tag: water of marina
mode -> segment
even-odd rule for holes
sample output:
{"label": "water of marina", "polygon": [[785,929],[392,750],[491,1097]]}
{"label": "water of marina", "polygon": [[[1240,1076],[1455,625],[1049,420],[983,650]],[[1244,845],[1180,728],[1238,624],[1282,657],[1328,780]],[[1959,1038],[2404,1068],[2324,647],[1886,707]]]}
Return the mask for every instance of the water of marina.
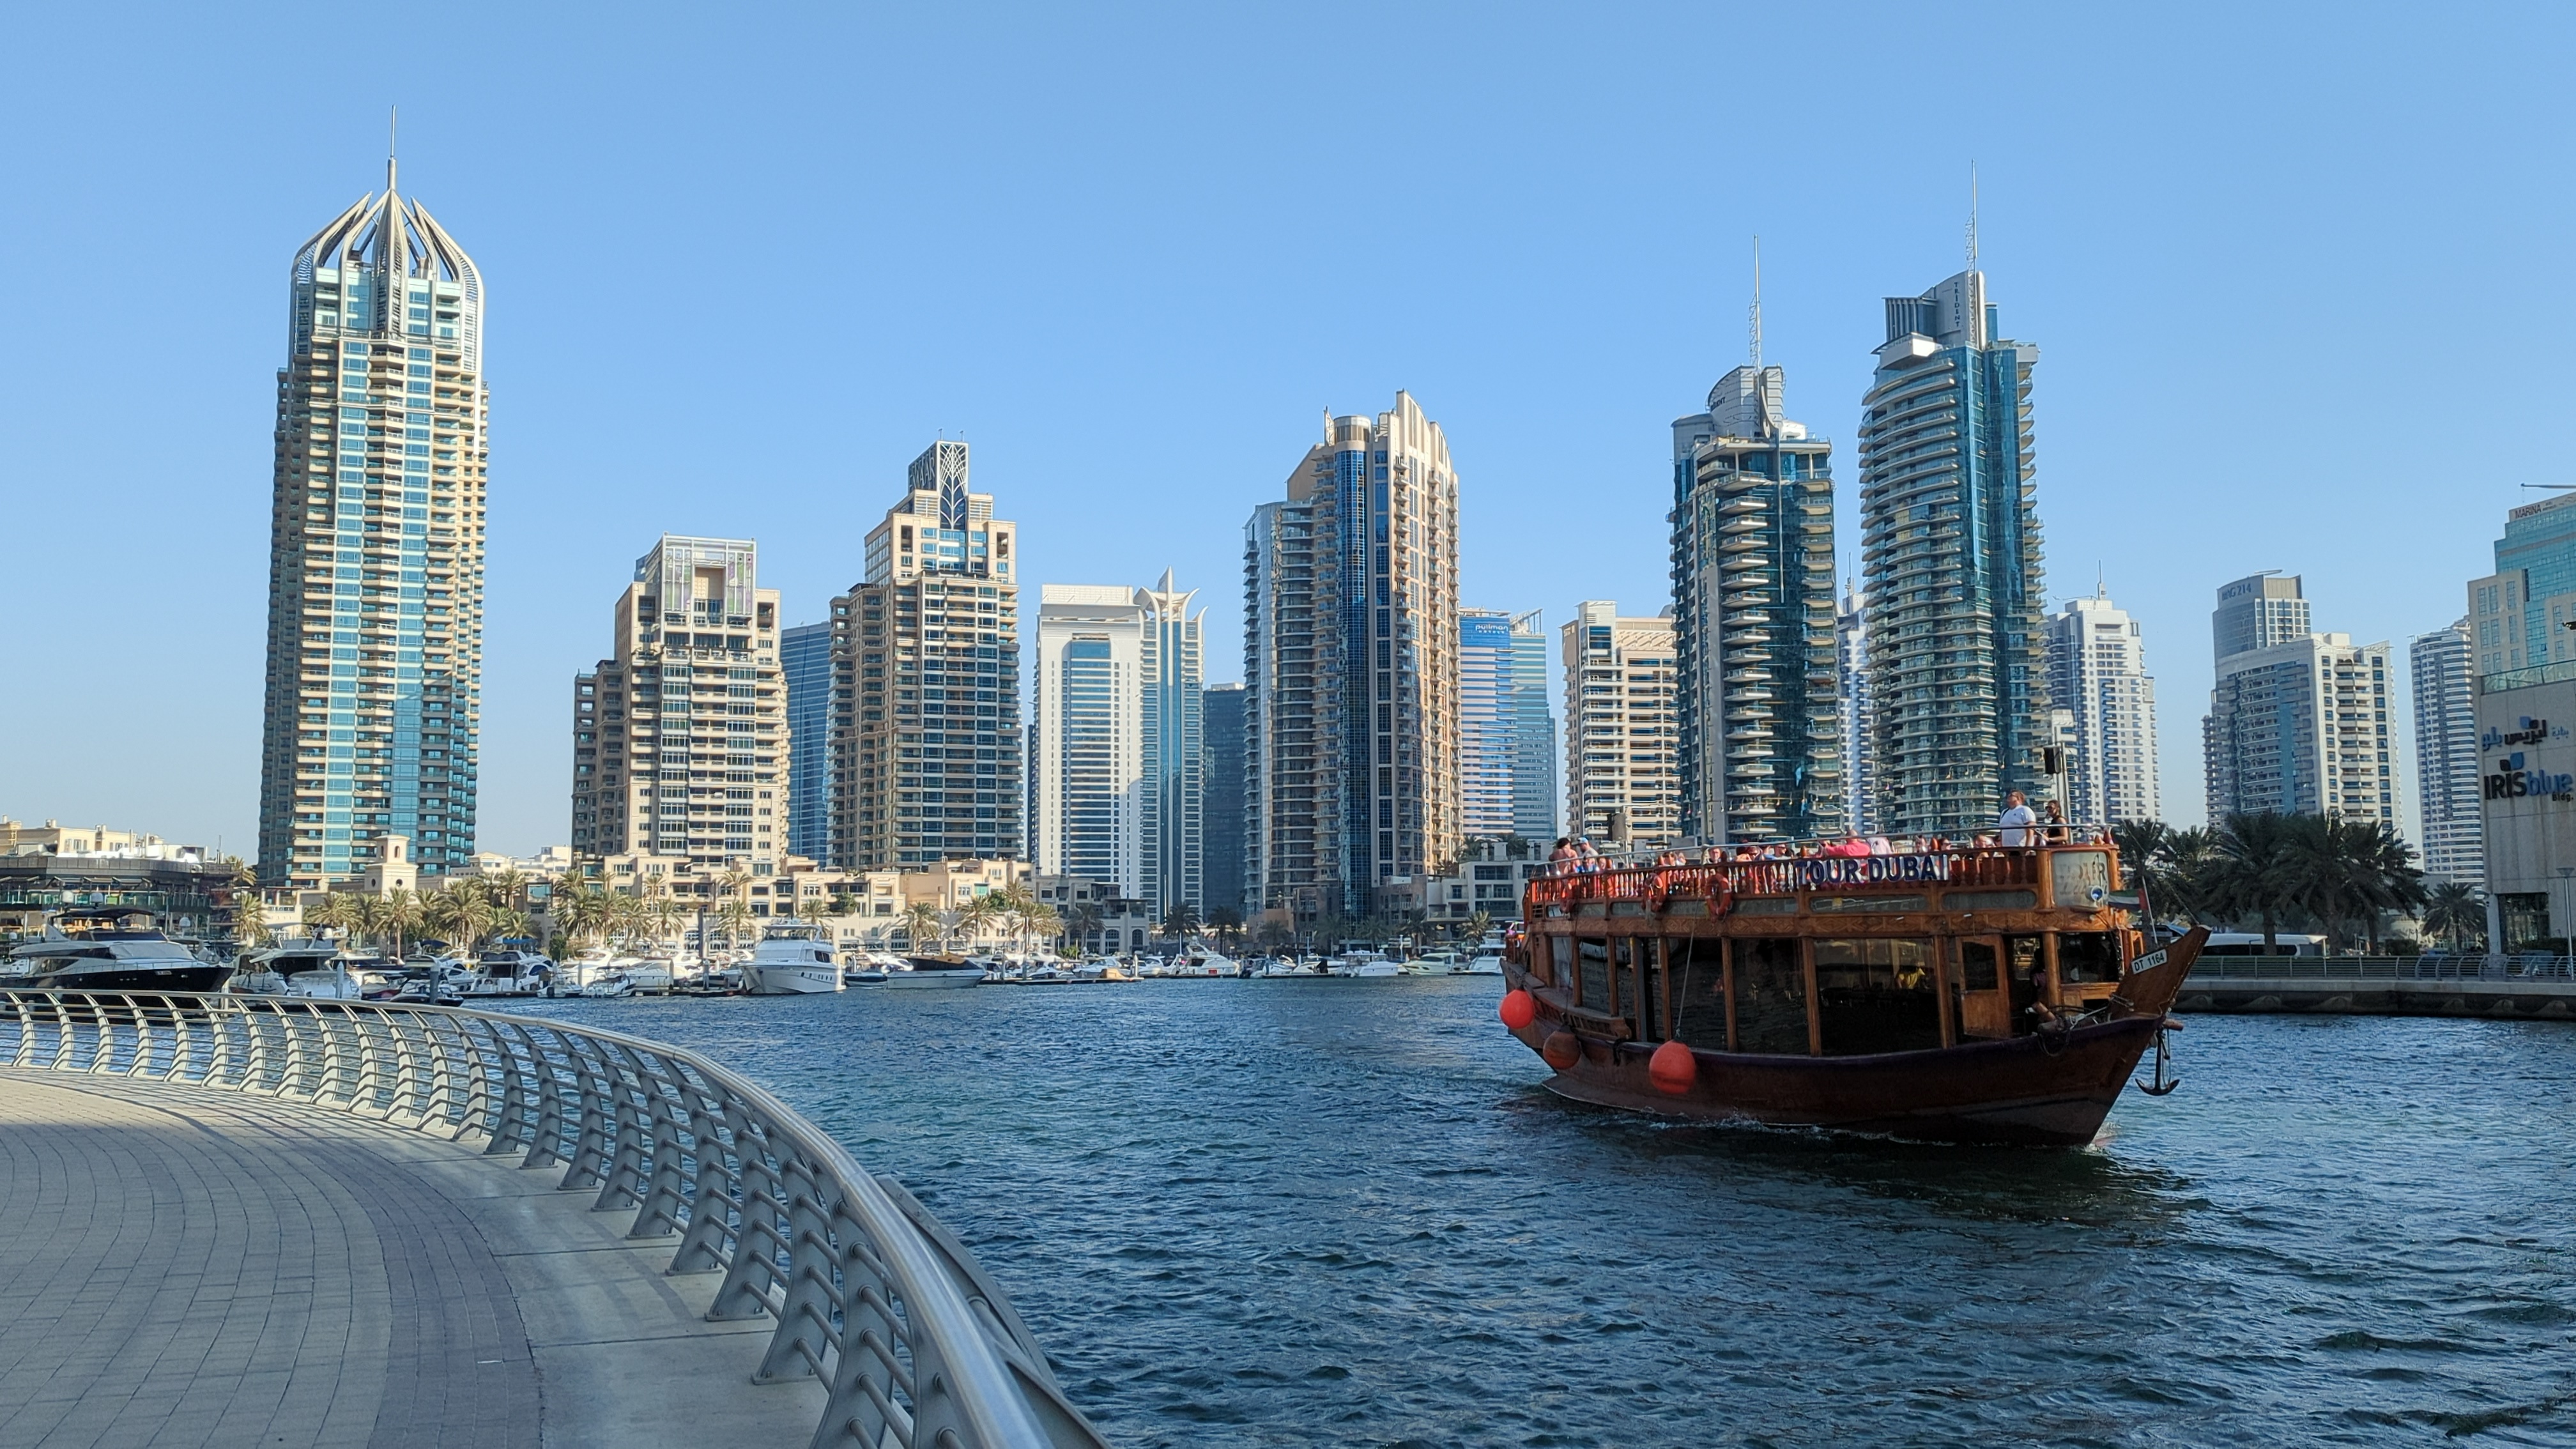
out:
{"label": "water of marina", "polygon": [[2081,1153],[1913,1147],[1797,1133],[1660,1124],[1557,1101],[1538,1086],[1546,1070],[1493,1023],[1496,981],[1203,981],[765,999],[532,1003],[537,1010],[689,1045],[745,1070],[922,1194],[1007,1286],[1075,1397],[1121,1446],[1192,1445],[2576,1445],[2576,1025],[2374,1018],[2197,1017],[2177,1040],[2186,1086],[2162,1102],[2128,1094],[2104,1143]]}

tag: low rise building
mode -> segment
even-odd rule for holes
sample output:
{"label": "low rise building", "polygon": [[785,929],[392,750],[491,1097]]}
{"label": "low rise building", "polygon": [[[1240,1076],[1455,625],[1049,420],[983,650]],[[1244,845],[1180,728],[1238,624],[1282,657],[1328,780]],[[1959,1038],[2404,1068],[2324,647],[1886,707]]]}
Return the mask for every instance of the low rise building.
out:
{"label": "low rise building", "polygon": [[2489,939],[2499,950],[2567,954],[2569,937],[2576,936],[2576,660],[2563,660],[2481,676],[2477,685],[2476,726],[2485,884],[2488,892]]}

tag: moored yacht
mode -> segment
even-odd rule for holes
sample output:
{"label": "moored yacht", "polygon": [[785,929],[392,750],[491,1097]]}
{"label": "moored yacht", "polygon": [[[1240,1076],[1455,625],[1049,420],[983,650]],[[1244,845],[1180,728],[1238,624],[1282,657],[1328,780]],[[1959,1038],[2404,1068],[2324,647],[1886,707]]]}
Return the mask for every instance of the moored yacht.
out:
{"label": "moored yacht", "polygon": [[750,996],[839,992],[845,986],[834,948],[820,927],[808,923],[783,921],[769,924],[748,961],[741,966],[744,989]]}
{"label": "moored yacht", "polygon": [[0,986],[111,991],[213,992],[221,990],[234,967],[204,960],[161,932],[148,912],[124,908],[75,908],[56,913],[40,938],[22,942],[10,951]]}

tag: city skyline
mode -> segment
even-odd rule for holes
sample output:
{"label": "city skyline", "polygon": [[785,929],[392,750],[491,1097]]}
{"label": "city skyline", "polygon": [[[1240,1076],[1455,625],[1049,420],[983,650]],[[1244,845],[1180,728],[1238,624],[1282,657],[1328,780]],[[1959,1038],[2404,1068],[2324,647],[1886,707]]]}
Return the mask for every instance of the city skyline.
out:
{"label": "city skyline", "polygon": [[[765,569],[802,621],[845,585],[872,480],[935,433],[969,434],[1002,476],[1031,476],[1032,577],[1135,577],[1216,559],[1316,401],[1413,388],[1474,448],[1479,496],[1463,552],[1463,597],[1497,608],[1648,594],[1660,572],[1668,403],[1742,317],[1741,237],[1764,233],[1767,356],[1797,376],[1803,419],[1849,448],[1877,297],[1956,267],[1969,152],[1892,158],[1864,100],[1926,59],[1885,50],[1882,29],[1758,15],[1723,22],[1731,43],[1823,48],[1824,74],[1754,86],[1802,105],[1769,140],[1816,188],[1814,201],[1757,223],[1704,196],[1643,202],[1706,147],[1706,106],[1653,77],[1716,17],[1619,15],[1572,38],[1513,16],[1389,22],[1414,47],[1469,43],[1486,64],[1383,86],[1399,44],[1321,81],[1331,98],[1296,133],[1188,60],[1212,39],[1112,19],[970,34],[936,19],[825,17],[783,66],[747,33],[709,39],[638,21],[614,64],[567,25],[531,19],[417,87],[403,76],[288,107],[323,38],[253,16],[236,26],[110,27],[104,13],[30,16],[26,42],[61,60],[2,100],[22,122],[22,226],[0,242],[18,278],[150,271],[143,207],[187,214],[193,279],[184,327],[150,289],[16,288],[4,471],[24,487],[23,526],[64,543],[70,570],[122,580],[81,600],[88,628],[149,638],[184,586],[199,646],[156,659],[156,683],[197,710],[180,737],[116,709],[71,736],[30,719],[0,723],[19,813],[121,820],[254,854],[258,691],[265,519],[241,491],[266,492],[277,258],[381,167],[384,102],[404,102],[404,175],[495,279],[500,420],[475,843],[524,852],[554,838],[567,767],[558,731],[563,671],[596,655],[594,591],[632,562],[631,528],[763,539]],[[2104,568],[2114,595],[2168,644],[2167,697],[2198,699],[2209,665],[2182,642],[2213,581],[2272,566],[2305,570],[2358,637],[2405,639],[2446,621],[2519,482],[2557,479],[2544,403],[2562,392],[2551,255],[2568,203],[2528,178],[2552,91],[2532,69],[2568,22],[2525,15],[2510,53],[2356,14],[2322,58],[2288,16],[2243,17],[2216,48],[2189,28],[2066,16],[2049,26],[1968,26],[1933,51],[2016,76],[2027,121],[2010,152],[1982,145],[1984,261],[2010,293],[2016,329],[2053,349],[2043,416],[2054,605]],[[2350,302],[2398,271],[2444,278],[2452,391],[2493,420],[2495,465],[2456,507],[2409,510],[2377,456],[2360,355],[2313,345]],[[1355,154],[1407,135],[1429,181],[1477,239],[1465,252],[1400,228],[1300,245],[1244,231],[1323,154]],[[800,224],[852,234],[859,265],[915,284],[766,308],[709,261],[755,251],[782,196]],[[2242,431],[2222,465],[2175,475],[2156,461],[2170,380],[2209,363],[2205,329],[2138,326],[2138,297],[2178,299],[2214,319]],[[1324,282],[1364,273],[1412,275],[1419,324],[1359,346],[1287,323]],[[772,356],[776,368],[698,368],[691,409],[665,408],[652,350],[610,360],[593,342],[601,312],[563,289],[578,274],[585,297],[650,296],[661,357]],[[2367,181],[2396,165],[2427,174],[2444,227],[2354,225]],[[116,349],[141,334],[169,350],[155,407],[109,414]],[[892,61],[919,46],[975,57],[972,121],[932,120],[957,93]],[[973,223],[941,233],[840,223],[927,193],[955,196]],[[1189,76],[1149,106],[1069,79],[1067,52],[1121,74]],[[2179,823],[2192,819],[2198,741],[2167,729],[2164,784]],[[1581,116],[1540,116],[1504,99],[1572,82],[1604,102]],[[1124,418],[1147,395],[1179,422],[1168,448],[1129,449]],[[653,197],[658,220],[601,249],[587,236],[631,197]],[[1210,679],[1234,676],[1234,604],[1212,600]],[[2442,103],[2402,124],[2374,102],[2396,74]],[[1003,225],[1000,196],[1061,211],[1068,229]],[[637,68],[675,80],[667,106],[621,104]],[[1122,161],[1147,163],[1105,192],[1060,179]],[[906,341],[870,355],[813,341],[857,329]],[[1541,526],[1575,487],[1594,514],[1576,531]],[[96,496],[133,500],[119,529],[94,526]],[[361,16],[327,53],[394,30]],[[1252,44],[1240,63],[1276,76],[1284,53]],[[1229,17],[1241,40],[1279,39],[1278,24]],[[2311,63],[2243,84],[2286,47]],[[2362,522],[2407,512],[2404,546]],[[743,425],[771,415],[829,417],[829,427]],[[1150,501],[1095,520],[1098,497]],[[45,672],[26,638],[14,674]]]}

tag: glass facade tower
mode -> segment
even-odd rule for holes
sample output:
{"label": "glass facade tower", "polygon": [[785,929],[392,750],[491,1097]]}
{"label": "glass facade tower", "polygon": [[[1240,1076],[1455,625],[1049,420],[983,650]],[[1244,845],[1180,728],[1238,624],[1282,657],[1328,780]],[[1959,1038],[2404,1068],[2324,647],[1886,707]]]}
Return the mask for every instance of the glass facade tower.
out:
{"label": "glass facade tower", "polygon": [[480,348],[484,288],[474,263],[420,204],[398,197],[390,162],[385,193],[362,198],[302,245],[291,262],[287,364],[277,374],[270,579],[258,862],[262,883],[319,890],[380,860],[388,837],[407,837],[421,877],[470,869],[475,840],[488,411]]}
{"label": "glass facade tower", "polygon": [[1179,904],[1204,914],[1201,835],[1203,802],[1201,618],[1187,609],[1194,594],[1177,590],[1168,571],[1156,589],[1051,584],[1042,586],[1036,644],[1037,704],[1030,746],[1033,854],[1041,873],[1114,884],[1121,897],[1142,902],[1157,918]]}
{"label": "glass facade tower", "polygon": [[2030,403],[2037,346],[2000,339],[1982,272],[1970,269],[1918,296],[1886,299],[1886,336],[1864,404],[1859,450],[1865,592],[1869,602],[1867,653],[1873,674],[1880,822],[1890,832],[1965,837],[1992,826],[2006,791],[2040,789],[2040,748],[2049,742],[2041,548]]}
{"label": "glass facade tower", "polygon": [[826,864],[830,863],[829,725],[831,713],[831,625],[826,622],[787,628],[780,633],[779,661],[785,684],[789,740],[786,848],[789,853]]}

